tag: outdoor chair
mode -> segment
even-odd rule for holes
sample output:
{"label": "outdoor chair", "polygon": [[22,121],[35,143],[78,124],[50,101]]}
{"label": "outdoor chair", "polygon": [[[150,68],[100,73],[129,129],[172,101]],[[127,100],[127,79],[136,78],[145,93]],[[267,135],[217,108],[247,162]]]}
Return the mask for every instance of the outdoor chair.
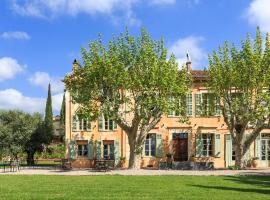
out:
{"label": "outdoor chair", "polygon": [[10,172],[13,172],[20,171],[19,162],[18,160],[13,160],[11,161],[10,162]]}

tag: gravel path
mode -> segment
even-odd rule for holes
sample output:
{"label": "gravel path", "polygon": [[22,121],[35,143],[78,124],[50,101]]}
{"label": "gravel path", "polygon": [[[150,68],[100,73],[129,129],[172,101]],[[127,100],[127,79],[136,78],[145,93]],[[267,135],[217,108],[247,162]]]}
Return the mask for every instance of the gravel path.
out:
{"label": "gravel path", "polygon": [[91,171],[90,169],[86,170],[75,169],[75,170],[66,171],[51,169],[22,169],[21,171],[15,172],[6,172],[4,173],[1,168],[0,171],[0,175],[69,175],[73,176],[90,175],[140,175],[138,176],[148,175],[152,176],[153,175],[178,175],[183,176],[181,175],[203,176],[219,176],[223,175],[227,176],[232,175],[249,175],[266,176],[270,176],[270,169],[261,169],[241,170],[206,170],[202,171],[184,170],[149,170],[145,169],[135,170],[114,170],[106,172],[99,172]]}

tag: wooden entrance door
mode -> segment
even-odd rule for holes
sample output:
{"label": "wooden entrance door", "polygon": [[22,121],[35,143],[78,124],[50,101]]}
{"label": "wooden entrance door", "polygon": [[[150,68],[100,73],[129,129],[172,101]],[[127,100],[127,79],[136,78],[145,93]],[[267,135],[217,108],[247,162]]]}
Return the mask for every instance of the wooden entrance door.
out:
{"label": "wooden entrance door", "polygon": [[174,161],[187,161],[188,159],[188,139],[186,138],[175,138],[177,139],[173,139],[173,155]]}

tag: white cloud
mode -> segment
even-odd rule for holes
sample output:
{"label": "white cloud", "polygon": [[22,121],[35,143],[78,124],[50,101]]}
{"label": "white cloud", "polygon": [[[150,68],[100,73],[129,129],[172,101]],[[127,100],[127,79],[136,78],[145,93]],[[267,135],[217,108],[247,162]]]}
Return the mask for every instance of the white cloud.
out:
{"label": "white cloud", "polygon": [[264,32],[270,32],[270,1],[268,0],[253,0],[249,5],[249,6],[246,12],[246,16],[250,24],[258,26],[260,26],[261,30]]}
{"label": "white cloud", "polygon": [[51,77],[48,73],[44,72],[36,72],[33,76],[29,78],[30,83],[36,86],[39,86],[46,90],[48,89],[48,84],[51,83],[51,89],[53,93],[56,93],[63,92],[64,88],[64,84],[63,83],[59,77]]}
{"label": "white cloud", "polygon": [[27,66],[23,65],[20,65],[17,61],[17,60],[10,57],[3,57],[1,58],[0,59],[0,82],[3,81],[10,79],[11,79],[17,74],[21,73],[24,69]]}
{"label": "white cloud", "polygon": [[[44,113],[46,100],[45,98],[39,98],[24,96],[22,93],[15,89],[8,89],[0,91],[0,96],[5,98],[0,98],[0,109],[19,109],[30,113],[37,112]],[[52,96],[52,103],[53,111],[58,113],[60,110],[63,96],[63,92],[58,94]]]}
{"label": "white cloud", "polygon": [[[99,0],[101,1],[93,0],[25,0],[21,1],[17,0],[12,0],[11,9],[17,14],[24,16],[29,16],[41,18],[52,18],[63,15],[68,15],[75,16],[81,13],[87,14],[92,16],[94,15],[101,14],[106,15],[110,17],[114,23],[119,23],[119,21],[125,22],[126,24],[133,25],[140,25],[140,20],[137,19],[135,14],[133,10],[134,6],[141,3],[142,4],[146,2],[143,0]],[[177,2],[175,0],[149,0],[150,5],[160,6],[165,5],[171,5]]]}
{"label": "white cloud", "polygon": [[188,36],[190,37],[181,38],[176,41],[169,49],[169,52],[174,53],[178,61],[180,66],[181,66],[186,62],[187,58],[186,59],[186,54],[189,53],[190,59],[192,62],[193,69],[194,68],[196,69],[201,68],[199,69],[206,67],[203,65],[205,65],[207,57],[207,55],[204,51],[200,46],[201,42],[205,40],[204,39],[203,37]]}
{"label": "white cloud", "polygon": [[151,5],[152,4],[159,5],[167,5],[165,4],[170,5],[177,3],[176,2],[176,0],[150,0]]}
{"label": "white cloud", "polygon": [[25,32],[16,31],[12,32],[3,32],[0,36],[0,38],[6,39],[10,39],[25,40],[29,40],[32,38]]}

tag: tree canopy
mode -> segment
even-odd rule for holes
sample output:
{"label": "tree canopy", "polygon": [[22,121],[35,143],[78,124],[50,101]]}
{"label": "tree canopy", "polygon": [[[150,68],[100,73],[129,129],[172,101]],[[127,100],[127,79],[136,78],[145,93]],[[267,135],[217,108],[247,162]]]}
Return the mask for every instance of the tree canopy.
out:
{"label": "tree canopy", "polygon": [[96,119],[99,115],[104,115],[112,119],[127,133],[131,150],[130,159],[130,167],[134,166],[132,162],[134,155],[139,155],[142,150],[146,135],[160,120],[162,115],[167,113],[171,110],[178,110],[185,117],[185,106],[179,103],[184,97],[189,88],[190,80],[186,69],[179,69],[175,57],[172,55],[168,56],[167,49],[165,48],[163,38],[157,41],[151,38],[148,32],[143,29],[137,38],[130,35],[128,31],[124,34],[112,38],[107,45],[103,44],[101,37],[97,40],[89,43],[89,49],[82,48],[83,63],[82,67],[75,63],[72,74],[66,76],[64,81],[67,89],[71,94],[73,101],[80,105],[80,111],[92,119]]}
{"label": "tree canopy", "polygon": [[209,58],[209,78],[208,86],[212,93],[221,98],[222,101],[221,108],[225,121],[230,131],[234,148],[236,152],[236,165],[243,167],[243,157],[249,148],[251,144],[259,135],[262,129],[270,127],[270,47],[269,34],[266,35],[265,44],[264,48],[263,41],[259,28],[257,28],[256,37],[253,42],[247,34],[247,38],[241,42],[241,48],[238,49],[233,43],[230,47],[228,42],[219,48],[218,52],[214,51],[212,55]]}

